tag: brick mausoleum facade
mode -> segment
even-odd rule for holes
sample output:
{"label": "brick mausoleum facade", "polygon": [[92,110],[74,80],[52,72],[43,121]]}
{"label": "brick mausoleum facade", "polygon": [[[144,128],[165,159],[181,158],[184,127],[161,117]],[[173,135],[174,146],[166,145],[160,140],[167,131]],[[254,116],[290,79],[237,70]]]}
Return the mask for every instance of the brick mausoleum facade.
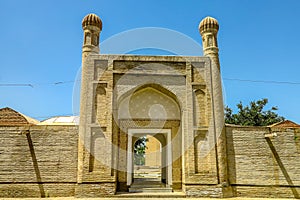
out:
{"label": "brick mausoleum facade", "polygon": [[[83,45],[80,117],[79,125],[71,124],[54,124],[40,123],[9,108],[0,109],[0,197],[65,197],[69,196],[84,197],[100,197],[128,195],[132,192],[148,192],[158,191],[162,195],[176,195],[192,197],[300,197],[300,126],[288,121],[268,127],[245,127],[225,125],[224,120],[223,100],[217,38],[219,23],[209,16],[199,24],[199,30],[202,37],[204,57],[169,56],[103,55],[99,53],[99,38],[102,27],[101,19],[94,14],[89,14],[83,19],[84,41]],[[150,179],[137,178],[134,165],[134,145],[137,139],[146,136],[156,140],[157,151],[153,158],[158,159],[160,176],[151,182]]]}

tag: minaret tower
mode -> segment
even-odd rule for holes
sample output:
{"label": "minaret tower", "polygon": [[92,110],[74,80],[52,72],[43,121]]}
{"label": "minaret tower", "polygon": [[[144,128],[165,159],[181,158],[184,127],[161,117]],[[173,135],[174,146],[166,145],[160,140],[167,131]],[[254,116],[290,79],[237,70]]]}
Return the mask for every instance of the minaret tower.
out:
{"label": "minaret tower", "polygon": [[203,49],[204,56],[208,56],[211,57],[212,60],[217,66],[220,70],[219,57],[218,51],[219,53],[217,38],[217,34],[219,29],[219,25],[217,20],[211,17],[206,17],[206,18],[202,20],[199,26],[199,30],[202,37],[202,41]]}
{"label": "minaret tower", "polygon": [[87,14],[89,15],[85,16],[82,22],[82,27],[84,31],[84,41],[82,50],[83,56],[84,57],[86,57],[89,53],[93,53],[98,54],[100,53],[99,45],[99,41],[100,33],[102,30],[102,22],[100,18],[97,15],[93,14]]}
{"label": "minaret tower", "polygon": [[100,53],[99,44],[99,39],[100,33],[102,29],[102,21],[97,15],[93,14],[89,14],[84,17],[82,22],[82,26],[84,33],[84,40],[82,50],[82,74],[81,83],[80,106],[80,115],[79,130],[78,153],[78,174],[77,178],[78,184],[81,184],[83,180],[85,156],[86,147],[88,142],[86,138],[90,134],[87,128],[87,124],[92,123],[88,119],[88,106],[89,108],[87,97],[90,93],[90,78],[92,70],[89,65],[89,55],[98,54]]}
{"label": "minaret tower", "polygon": [[219,24],[217,20],[211,17],[206,17],[200,22],[199,29],[200,33],[202,37],[203,49],[204,56],[208,56],[211,60],[212,92],[211,90],[213,105],[212,103],[213,115],[213,122],[215,138],[216,149],[218,178],[218,182],[224,186],[227,186],[228,180],[227,174],[226,147],[225,127],[224,112],[223,98],[222,91],[222,85],[220,69],[219,55],[219,51],[217,39],[217,35],[219,28]]}

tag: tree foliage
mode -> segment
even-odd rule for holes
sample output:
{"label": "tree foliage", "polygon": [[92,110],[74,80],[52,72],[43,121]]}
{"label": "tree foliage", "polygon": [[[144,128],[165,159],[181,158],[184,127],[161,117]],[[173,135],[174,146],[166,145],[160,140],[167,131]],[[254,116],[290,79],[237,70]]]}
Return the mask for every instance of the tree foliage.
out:
{"label": "tree foliage", "polygon": [[134,153],[137,154],[145,154],[146,146],[147,138],[145,137],[141,137],[135,142],[134,147]]}
{"label": "tree foliage", "polygon": [[134,164],[139,165],[144,165],[145,163],[145,151],[147,147],[146,146],[146,142],[149,140],[145,137],[141,137],[135,142],[134,147]]}
{"label": "tree foliage", "polygon": [[249,105],[245,106],[241,102],[237,104],[238,112],[234,114],[232,109],[227,106],[225,109],[225,122],[229,124],[232,124],[246,126],[267,126],[284,120],[284,117],[280,116],[275,112],[273,112],[278,110],[277,106],[272,108],[268,110],[264,110],[264,108],[268,102],[268,99],[265,98],[257,101],[251,101]]}

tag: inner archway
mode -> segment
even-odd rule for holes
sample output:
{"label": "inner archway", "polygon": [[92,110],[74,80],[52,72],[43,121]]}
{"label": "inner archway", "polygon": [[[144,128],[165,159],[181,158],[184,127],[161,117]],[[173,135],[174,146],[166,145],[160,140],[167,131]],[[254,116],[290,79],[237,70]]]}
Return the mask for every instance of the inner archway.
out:
{"label": "inner archway", "polygon": [[154,137],[150,135],[147,135],[146,138],[145,160],[145,167],[150,169],[149,177],[157,178],[161,179],[162,167],[162,150],[163,146],[159,140]]}
{"label": "inner archway", "polygon": [[162,176],[162,156],[162,150],[163,146],[161,142],[154,136],[148,135],[141,137],[137,138],[134,138],[134,173],[133,171],[134,175],[133,174],[134,179],[133,181],[134,183],[139,182],[144,182],[148,181],[155,182],[159,182],[163,183]]}
{"label": "inner archway", "polygon": [[[145,137],[146,135],[150,135],[154,137],[160,142],[162,146],[161,153],[161,175],[157,181],[166,185],[163,185],[169,188],[170,188],[172,184],[172,152],[171,133],[171,129],[129,129],[128,131],[128,135],[127,170],[127,184],[130,188],[135,181],[139,181],[138,185],[139,184],[143,184],[143,180],[142,178],[136,178],[135,180],[134,173],[134,145],[136,141],[137,141],[139,137]],[[150,180],[146,178],[145,177],[144,181],[148,182]]]}

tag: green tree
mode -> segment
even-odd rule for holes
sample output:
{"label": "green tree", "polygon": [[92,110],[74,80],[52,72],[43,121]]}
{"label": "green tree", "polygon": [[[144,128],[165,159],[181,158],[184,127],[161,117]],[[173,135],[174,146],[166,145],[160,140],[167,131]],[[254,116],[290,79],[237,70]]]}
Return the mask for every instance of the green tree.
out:
{"label": "green tree", "polygon": [[145,154],[146,145],[147,139],[146,137],[141,137],[135,142],[134,147],[134,153],[139,154]]}
{"label": "green tree", "polygon": [[145,137],[141,137],[135,142],[134,147],[134,163],[137,165],[144,165],[145,163],[145,151],[147,147],[146,146],[146,142],[149,140]]}
{"label": "green tree", "polygon": [[225,123],[238,125],[247,126],[267,126],[284,120],[284,117],[280,116],[275,112],[273,112],[278,110],[278,108],[277,107],[273,107],[269,110],[264,110],[264,108],[268,102],[268,99],[265,98],[257,101],[251,101],[249,105],[245,106],[241,102],[237,104],[238,111],[237,113],[233,113],[232,109],[227,106],[226,108],[225,106]]}

